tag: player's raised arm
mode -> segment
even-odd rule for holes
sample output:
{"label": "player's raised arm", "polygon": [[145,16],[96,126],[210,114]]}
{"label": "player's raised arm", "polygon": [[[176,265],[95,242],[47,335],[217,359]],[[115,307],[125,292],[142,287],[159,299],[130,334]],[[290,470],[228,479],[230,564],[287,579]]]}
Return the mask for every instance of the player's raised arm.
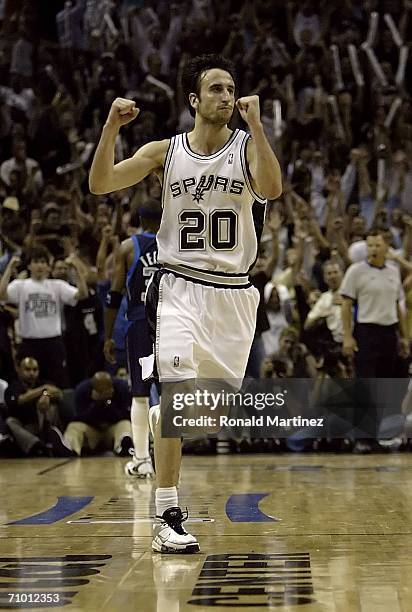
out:
{"label": "player's raised arm", "polygon": [[247,159],[252,180],[252,185],[259,194],[268,199],[276,199],[281,195],[282,191],[281,171],[278,160],[269,143],[264,132],[260,117],[259,97],[256,95],[241,98],[237,100],[236,105],[242,117],[249,127],[252,138],[248,145],[247,152]]}
{"label": "player's raised arm", "polygon": [[134,101],[121,98],[116,98],[112,105],[106,122],[103,128],[100,140],[94,155],[89,177],[89,187],[91,192],[95,194],[102,194],[129,187],[141,181],[152,172],[162,168],[169,141],[165,140],[148,143],[139,149],[132,157],[117,164],[114,163],[114,155],[115,141],[120,128],[135,119],[139,113]]}

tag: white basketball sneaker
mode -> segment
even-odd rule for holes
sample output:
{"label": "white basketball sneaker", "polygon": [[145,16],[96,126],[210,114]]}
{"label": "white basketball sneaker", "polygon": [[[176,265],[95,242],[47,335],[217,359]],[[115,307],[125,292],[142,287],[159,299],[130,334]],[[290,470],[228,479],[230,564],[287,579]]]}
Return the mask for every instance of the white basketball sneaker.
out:
{"label": "white basketball sneaker", "polygon": [[125,474],[132,477],[141,479],[152,478],[154,477],[154,471],[151,458],[150,456],[140,458],[135,455],[134,449],[130,449],[129,452],[132,456],[132,460],[126,463],[124,467]]}
{"label": "white basketball sneaker", "polygon": [[167,509],[162,516],[156,516],[156,521],[153,527],[153,532],[152,551],[168,554],[188,554],[200,552],[199,544],[194,536],[186,532],[182,524],[188,517],[187,509],[185,515],[179,507],[173,507]]}

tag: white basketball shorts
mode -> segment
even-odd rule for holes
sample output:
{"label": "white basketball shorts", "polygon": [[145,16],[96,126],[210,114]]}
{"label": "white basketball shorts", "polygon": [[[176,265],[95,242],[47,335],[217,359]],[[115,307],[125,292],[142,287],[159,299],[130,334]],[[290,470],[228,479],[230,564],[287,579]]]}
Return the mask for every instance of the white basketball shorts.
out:
{"label": "white basketball shorts", "polygon": [[179,267],[168,266],[155,273],[147,290],[146,301],[147,316],[154,344],[155,364],[160,382],[176,382],[191,379],[221,379],[241,382],[244,376],[256,325],[256,313],[259,301],[259,291],[250,284],[247,276],[210,273]]}

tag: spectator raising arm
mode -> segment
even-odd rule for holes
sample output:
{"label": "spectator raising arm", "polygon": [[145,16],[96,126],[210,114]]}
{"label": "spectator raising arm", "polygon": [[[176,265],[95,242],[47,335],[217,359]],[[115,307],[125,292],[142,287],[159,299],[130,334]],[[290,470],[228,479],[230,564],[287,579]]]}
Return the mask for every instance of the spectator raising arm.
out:
{"label": "spectator raising arm", "polygon": [[0,280],[0,301],[7,301],[7,287],[10,282],[12,277],[16,272],[17,268],[21,261],[19,257],[13,256],[10,260]]}
{"label": "spectator raising arm", "polygon": [[83,300],[87,298],[89,294],[86,279],[86,270],[84,265],[79,258],[74,254],[73,254],[66,258],[66,263],[74,268],[76,272],[76,284],[78,291],[74,298],[77,300]]}

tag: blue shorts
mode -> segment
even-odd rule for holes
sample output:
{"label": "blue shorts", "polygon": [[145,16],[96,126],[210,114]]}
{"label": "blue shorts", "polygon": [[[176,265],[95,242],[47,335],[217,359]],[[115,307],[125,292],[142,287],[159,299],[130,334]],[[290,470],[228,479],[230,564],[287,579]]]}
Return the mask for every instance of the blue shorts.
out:
{"label": "blue shorts", "polygon": [[139,358],[148,356],[153,353],[153,345],[150,337],[149,328],[146,319],[143,319],[131,322],[126,335],[126,345],[128,368],[131,381],[131,392],[134,397],[150,397],[150,390],[153,380],[143,381],[141,367],[139,363]]}

